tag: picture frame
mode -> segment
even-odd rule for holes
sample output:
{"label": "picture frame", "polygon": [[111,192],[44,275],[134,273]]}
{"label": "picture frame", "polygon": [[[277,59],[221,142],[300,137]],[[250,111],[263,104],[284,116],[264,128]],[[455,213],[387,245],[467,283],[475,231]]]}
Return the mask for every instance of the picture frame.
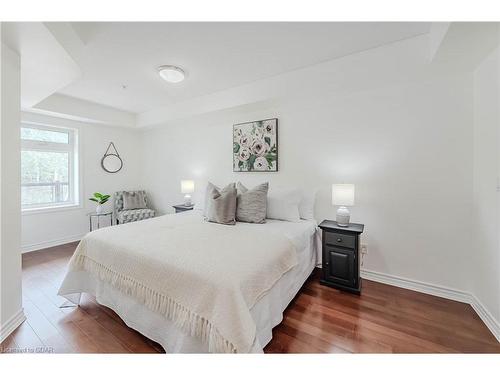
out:
{"label": "picture frame", "polygon": [[276,172],[279,170],[278,155],[278,118],[271,118],[262,120],[233,124],[233,172]]}

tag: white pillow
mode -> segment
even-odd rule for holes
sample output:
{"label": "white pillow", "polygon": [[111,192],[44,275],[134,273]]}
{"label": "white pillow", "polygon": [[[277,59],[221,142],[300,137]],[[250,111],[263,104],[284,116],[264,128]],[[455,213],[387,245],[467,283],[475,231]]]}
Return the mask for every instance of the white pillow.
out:
{"label": "white pillow", "polygon": [[295,222],[300,221],[299,205],[302,198],[302,192],[298,189],[287,188],[289,189],[273,189],[268,192],[267,201],[267,218]]}
{"label": "white pillow", "polygon": [[198,191],[193,195],[193,199],[194,207],[196,209],[205,211],[205,199],[206,193],[206,189],[202,191]]}
{"label": "white pillow", "polygon": [[302,196],[301,201],[299,205],[299,213],[301,219],[310,220],[314,220],[314,206],[315,200],[316,190],[308,190],[304,189],[302,192]]}

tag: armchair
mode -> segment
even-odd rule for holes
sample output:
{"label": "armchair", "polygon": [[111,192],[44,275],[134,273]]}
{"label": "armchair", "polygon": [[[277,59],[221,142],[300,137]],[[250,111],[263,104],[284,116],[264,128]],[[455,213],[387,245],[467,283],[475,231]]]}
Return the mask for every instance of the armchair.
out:
{"label": "armchair", "polygon": [[123,195],[124,191],[119,191],[114,193],[114,206],[113,211],[117,224],[121,224],[131,222],[152,218],[155,216],[155,210],[149,207],[147,196],[145,191],[137,191],[136,193],[142,192],[144,195],[146,204],[146,208],[133,209],[127,210],[124,209]]}

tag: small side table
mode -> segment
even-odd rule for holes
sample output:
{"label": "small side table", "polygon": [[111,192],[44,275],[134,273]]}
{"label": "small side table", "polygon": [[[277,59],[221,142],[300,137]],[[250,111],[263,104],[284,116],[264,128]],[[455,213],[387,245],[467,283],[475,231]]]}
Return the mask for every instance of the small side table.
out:
{"label": "small side table", "polygon": [[86,215],[89,217],[89,222],[90,232],[94,231],[93,230],[93,218],[96,217],[97,217],[97,229],[100,229],[100,218],[104,216],[109,216],[110,218],[110,224],[112,227],[113,223],[113,214],[112,212],[108,212],[102,213],[91,212]]}
{"label": "small side table", "polygon": [[193,210],[194,206],[195,205],[187,206],[184,204],[178,204],[180,205],[175,205],[171,206],[175,209],[175,213],[178,213],[186,211]]}
{"label": "small side table", "polygon": [[361,289],[360,265],[359,252],[359,238],[364,229],[364,224],[350,223],[348,227],[339,226],[336,221],[324,220],[318,225],[322,230],[322,276],[320,282],[322,284],[360,295]]}

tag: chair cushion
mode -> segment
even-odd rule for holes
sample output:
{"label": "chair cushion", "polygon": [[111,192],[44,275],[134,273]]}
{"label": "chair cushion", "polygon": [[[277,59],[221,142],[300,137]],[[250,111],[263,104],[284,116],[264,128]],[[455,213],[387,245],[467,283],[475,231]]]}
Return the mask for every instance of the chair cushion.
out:
{"label": "chair cushion", "polygon": [[119,211],[118,218],[117,216],[119,222],[124,223],[142,220],[150,218],[153,218],[155,215],[155,211],[151,209],[138,209],[134,210],[124,210],[120,212]]}
{"label": "chair cushion", "polygon": [[[116,217],[117,217],[118,213],[124,209],[123,195],[124,191],[116,191],[114,197],[114,209]],[[146,202],[146,207],[143,208],[148,208],[148,198],[146,193],[144,190],[140,190],[136,192],[141,192],[143,195]]]}
{"label": "chair cushion", "polygon": [[147,208],[144,192],[140,191],[131,191],[133,192],[124,191],[123,194],[123,210],[145,209]]}

